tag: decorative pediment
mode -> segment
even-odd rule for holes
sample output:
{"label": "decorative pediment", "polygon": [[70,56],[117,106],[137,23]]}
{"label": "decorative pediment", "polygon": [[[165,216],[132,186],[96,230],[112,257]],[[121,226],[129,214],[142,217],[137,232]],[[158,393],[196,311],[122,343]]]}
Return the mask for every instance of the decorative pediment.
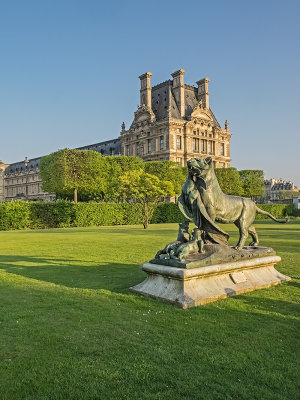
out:
{"label": "decorative pediment", "polygon": [[137,108],[139,109],[136,111],[134,115],[134,119],[133,124],[136,124],[144,122],[151,122],[155,121],[155,116],[152,110],[148,107],[144,105]]}
{"label": "decorative pediment", "polygon": [[193,109],[192,114],[191,112],[190,118],[191,120],[195,118],[202,119],[210,121],[214,120],[209,110],[204,108],[203,105],[202,100],[200,100]]}

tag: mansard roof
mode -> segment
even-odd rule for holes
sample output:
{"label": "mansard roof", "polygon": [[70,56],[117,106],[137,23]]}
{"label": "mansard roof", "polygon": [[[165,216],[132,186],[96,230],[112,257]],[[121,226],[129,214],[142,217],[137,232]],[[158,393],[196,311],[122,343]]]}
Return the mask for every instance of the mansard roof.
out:
{"label": "mansard roof", "polygon": [[[162,120],[170,116],[171,117],[181,119],[179,109],[174,95],[173,88],[173,80],[168,80],[152,87],[152,102],[152,110],[155,116],[156,121]],[[190,85],[184,84],[185,110],[185,114],[184,118],[188,120],[192,112],[199,102],[198,95],[198,89],[195,87]],[[215,126],[221,128],[216,118],[210,108],[210,112]]]}

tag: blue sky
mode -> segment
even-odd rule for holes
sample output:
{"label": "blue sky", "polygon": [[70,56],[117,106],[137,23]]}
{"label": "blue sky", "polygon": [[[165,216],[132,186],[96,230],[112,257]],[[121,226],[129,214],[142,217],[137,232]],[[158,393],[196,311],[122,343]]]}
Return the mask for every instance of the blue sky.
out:
{"label": "blue sky", "polygon": [[210,77],[210,105],[221,125],[228,118],[232,134],[231,149],[232,165],[240,169],[264,169],[266,177],[291,179],[300,187],[299,151],[300,147],[299,117],[300,107],[300,45],[300,2],[287,0],[235,1],[144,1],[44,0],[0,0],[0,159],[9,163],[46,154],[64,147],[76,147],[118,137],[122,120],[129,126],[139,101],[139,75],[147,71],[153,72],[152,85],[170,78],[170,74],[180,68],[186,69],[185,82],[191,84],[204,77]]}

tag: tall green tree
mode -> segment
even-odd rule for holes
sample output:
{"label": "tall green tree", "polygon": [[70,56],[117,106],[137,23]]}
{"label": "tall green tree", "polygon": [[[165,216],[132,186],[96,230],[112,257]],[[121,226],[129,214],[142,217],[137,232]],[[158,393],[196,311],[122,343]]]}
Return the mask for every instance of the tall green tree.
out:
{"label": "tall green tree", "polygon": [[86,150],[77,150],[63,149],[41,158],[40,165],[40,173],[43,183],[41,188],[45,191],[59,195],[69,195],[73,193],[74,202],[77,202],[79,192],[81,195],[94,193],[103,194],[106,186],[107,174],[102,155],[94,151]]}
{"label": "tall green tree", "polygon": [[240,172],[239,170],[240,178],[242,183],[244,194],[245,197],[249,197],[251,198],[263,195],[265,190],[264,185],[264,174],[262,170],[241,170]]}
{"label": "tall green tree", "polygon": [[164,180],[160,180],[157,176],[149,174],[141,169],[126,172],[120,179],[119,191],[126,196],[127,201],[135,201],[141,203],[141,214],[143,221],[143,225],[145,229],[148,227],[154,211],[160,199],[167,196],[175,196],[174,187],[172,183]]}
{"label": "tall green tree", "polygon": [[217,177],[220,186],[222,190],[225,194],[231,195],[235,195],[239,196],[243,195],[243,188],[239,173],[236,168],[230,167],[232,168],[215,168],[216,177]]}
{"label": "tall green tree", "polygon": [[181,193],[181,189],[185,181],[187,176],[187,172],[185,170],[182,166],[175,162],[169,161],[149,161],[144,163],[144,168],[145,172],[157,176],[161,180],[170,181],[173,185],[175,194],[177,195]]}
{"label": "tall green tree", "polygon": [[105,189],[104,200],[107,201],[125,201],[125,197],[124,193],[121,193],[119,189],[120,183],[120,178],[123,174],[131,171],[140,170],[144,168],[144,163],[142,159],[138,157],[130,156],[104,156],[105,169],[107,177]]}

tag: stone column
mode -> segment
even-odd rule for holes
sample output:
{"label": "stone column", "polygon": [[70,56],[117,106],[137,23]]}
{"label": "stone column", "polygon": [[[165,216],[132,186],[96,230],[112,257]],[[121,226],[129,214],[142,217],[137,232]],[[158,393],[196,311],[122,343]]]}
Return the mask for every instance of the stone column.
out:
{"label": "stone column", "polygon": [[181,69],[171,74],[173,78],[173,90],[174,94],[179,110],[181,117],[185,117],[185,107],[184,86],[184,76],[185,70]]}
{"label": "stone column", "polygon": [[209,109],[209,99],[208,84],[210,81],[210,79],[209,78],[205,78],[203,79],[196,82],[196,83],[198,86],[198,100],[200,101],[202,100],[203,107],[206,109]]}
{"label": "stone column", "polygon": [[146,72],[146,73],[140,76],[139,75],[140,82],[141,80],[140,99],[140,106],[145,105],[151,109],[152,109],[151,95],[152,91],[151,86],[151,79],[152,73],[150,72]]}

